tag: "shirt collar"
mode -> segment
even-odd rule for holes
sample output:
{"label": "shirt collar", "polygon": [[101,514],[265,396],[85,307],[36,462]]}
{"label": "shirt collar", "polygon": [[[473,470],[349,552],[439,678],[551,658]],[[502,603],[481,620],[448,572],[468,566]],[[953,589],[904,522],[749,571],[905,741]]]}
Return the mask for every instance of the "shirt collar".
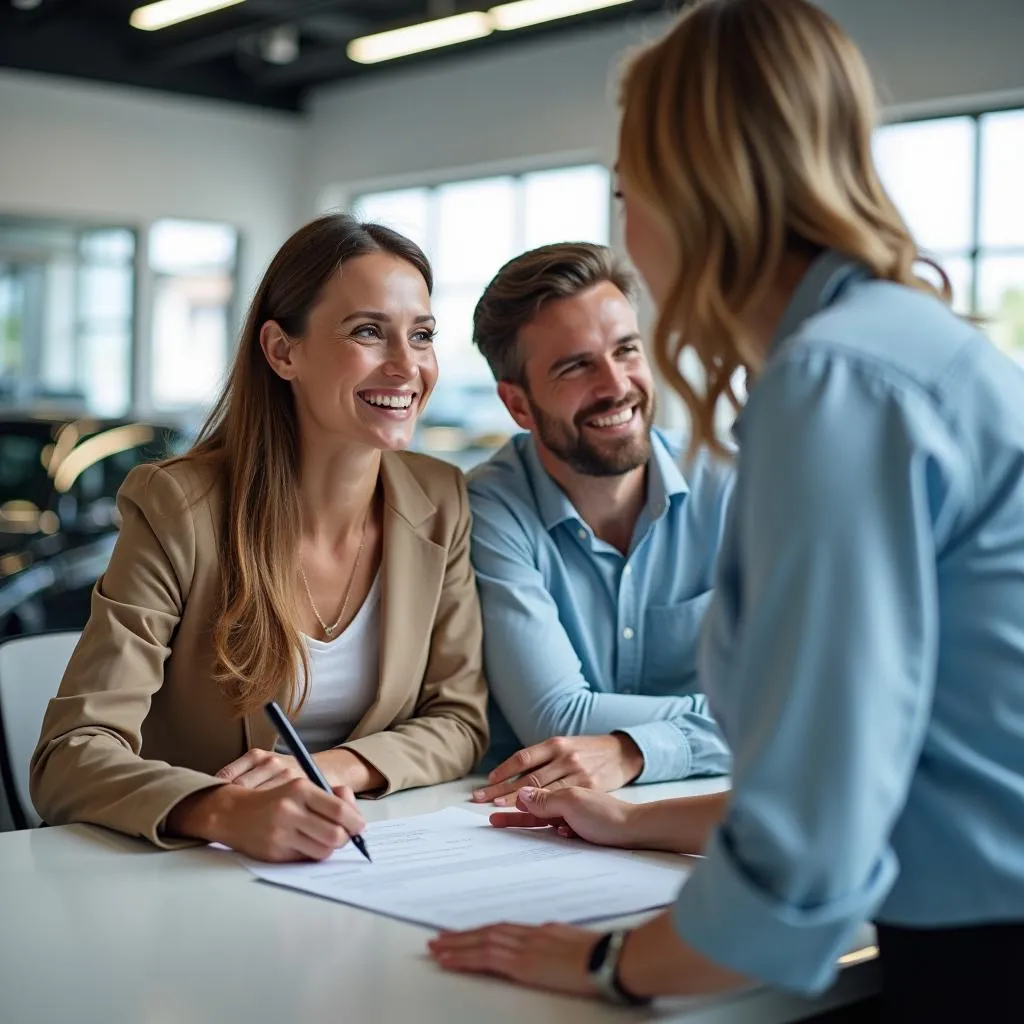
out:
{"label": "shirt collar", "polygon": [[[545,469],[539,458],[534,437],[530,435],[526,439],[524,459],[536,499],[539,514],[545,529],[549,532],[563,521],[581,522],[579,514],[566,494]],[[657,517],[653,509],[661,510],[674,496],[689,493],[689,486],[674,456],[658,430],[651,429],[652,456],[649,465],[648,490],[645,508],[651,509],[652,519]]]}
{"label": "shirt collar", "polygon": [[866,277],[869,273],[865,267],[851,258],[829,248],[823,252],[811,263],[794,292],[774,334],[770,348],[770,354],[775,354],[786,339],[796,332],[804,320],[833,302],[852,280]]}
{"label": "shirt collar", "polygon": [[[811,263],[794,292],[772,338],[769,349],[769,361],[776,356],[787,339],[795,333],[804,321],[836,300],[849,283],[871,276],[868,269],[851,258],[835,250],[827,249]],[[742,409],[735,418],[730,431],[734,441],[738,444],[741,440],[743,415]]]}

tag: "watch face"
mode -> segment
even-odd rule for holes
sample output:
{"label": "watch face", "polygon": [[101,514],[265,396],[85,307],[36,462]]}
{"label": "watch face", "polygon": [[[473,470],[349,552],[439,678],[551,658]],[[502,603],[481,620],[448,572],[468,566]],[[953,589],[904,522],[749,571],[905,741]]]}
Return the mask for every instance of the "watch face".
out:
{"label": "watch face", "polygon": [[606,958],[613,933],[609,932],[599,937],[595,943],[590,954],[588,965],[588,973],[595,973],[601,968]]}
{"label": "watch face", "polygon": [[589,959],[588,973],[606,1000],[621,1005],[624,1001],[615,982],[615,976],[619,950],[623,939],[623,933],[614,931],[605,934],[595,943]]}

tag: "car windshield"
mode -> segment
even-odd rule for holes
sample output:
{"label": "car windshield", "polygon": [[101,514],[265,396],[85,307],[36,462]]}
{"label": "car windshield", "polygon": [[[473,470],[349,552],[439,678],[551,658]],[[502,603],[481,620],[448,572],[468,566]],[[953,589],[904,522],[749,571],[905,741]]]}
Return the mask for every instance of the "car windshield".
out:
{"label": "car windshield", "polygon": [[81,516],[91,504],[98,502],[112,505],[116,493],[128,472],[141,463],[180,453],[187,445],[187,437],[179,431],[144,423],[127,423],[0,421],[0,509],[9,513],[0,520],[13,518],[21,521],[32,506],[39,511],[59,508],[62,519],[70,508],[73,516]]}
{"label": "car windshield", "polygon": [[52,441],[49,429],[44,425],[27,424],[23,425],[0,424],[0,506],[12,501],[32,502],[39,510],[48,506],[52,487],[44,463],[44,456]]}

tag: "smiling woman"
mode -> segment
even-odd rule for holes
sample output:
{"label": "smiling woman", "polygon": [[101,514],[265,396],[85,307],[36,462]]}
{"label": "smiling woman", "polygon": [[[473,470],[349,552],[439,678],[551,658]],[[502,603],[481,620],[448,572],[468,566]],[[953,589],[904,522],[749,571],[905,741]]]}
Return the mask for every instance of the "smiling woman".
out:
{"label": "smiling woman", "polygon": [[[376,794],[458,778],[477,761],[487,741],[480,616],[468,548],[469,515],[462,474],[447,464],[404,452],[436,380],[430,266],[418,246],[389,229],[331,214],[299,230],[275,256],[253,300],[226,387],[193,449],[181,458],[132,472],[118,495],[123,527],[107,573],[97,586],[91,618],[46,717],[33,764],[33,800],[49,822],[88,821],[146,837],[162,847],[190,840],[218,841],[262,860],[322,859],[363,827],[352,793]],[[275,751],[275,736],[261,711],[271,699],[287,706],[336,795],[317,790],[291,758]]]}

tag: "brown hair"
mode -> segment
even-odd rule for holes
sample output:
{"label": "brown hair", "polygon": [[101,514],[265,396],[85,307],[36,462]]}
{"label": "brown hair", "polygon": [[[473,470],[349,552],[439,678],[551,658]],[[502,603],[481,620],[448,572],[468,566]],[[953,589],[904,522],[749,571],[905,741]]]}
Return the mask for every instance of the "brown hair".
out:
{"label": "brown hair", "polygon": [[558,243],[535,248],[507,262],[488,285],[476,306],[473,317],[473,341],[486,359],[496,380],[525,385],[524,366],[518,347],[518,332],[551,300],[572,297],[593,286],[606,281],[614,285],[633,303],[636,296],[636,277],[627,262],[607,247],[589,243]]}
{"label": "brown hair", "polygon": [[392,254],[415,266],[432,290],[431,266],[420,248],[400,234],[379,225],[360,223],[345,214],[329,214],[310,222],[291,236],[273,258],[250,304],[228,380],[187,459],[211,461],[221,474],[225,489],[224,533],[222,538],[220,611],[213,629],[216,681],[239,714],[245,714],[272,699],[284,679],[294,677],[300,665],[308,680],[308,660],[295,618],[293,597],[300,514],[298,495],[298,429],[291,386],[271,369],[260,346],[261,327],[274,319],[286,334],[301,339],[325,283],[350,259],[377,252]]}
{"label": "brown hair", "polygon": [[[876,121],[876,100],[869,70],[855,45],[823,11],[805,0],[697,0],[659,41],[642,50],[629,64],[623,84],[619,174],[632,192],[669,229],[678,274],[661,304],[653,342],[655,361],[662,375],[686,402],[692,418],[691,449],[703,443],[725,454],[715,434],[715,407],[723,395],[739,408],[730,382],[738,368],[756,374],[762,358],[750,339],[746,321],[770,291],[786,252],[835,249],[863,263],[879,278],[950,298],[948,278],[938,290],[916,275],[914,266],[922,257],[910,233],[882,185],[873,160],[871,140]],[[703,366],[707,380],[700,391],[680,373],[679,360],[685,346],[693,349]]]}

